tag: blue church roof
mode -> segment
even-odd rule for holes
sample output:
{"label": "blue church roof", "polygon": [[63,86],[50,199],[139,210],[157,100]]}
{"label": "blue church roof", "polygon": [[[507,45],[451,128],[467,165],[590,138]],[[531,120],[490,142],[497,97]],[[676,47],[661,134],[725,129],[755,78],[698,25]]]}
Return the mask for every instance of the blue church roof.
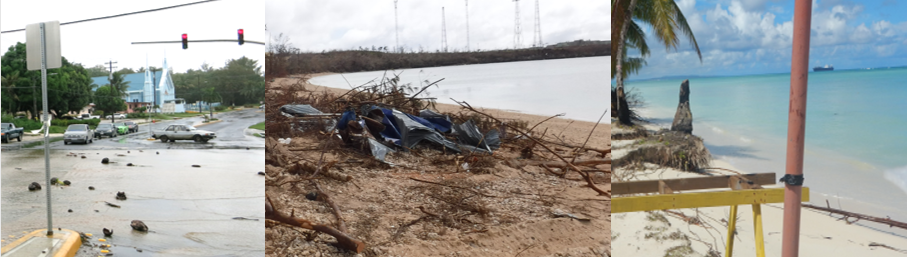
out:
{"label": "blue church roof", "polygon": [[[140,91],[144,90],[144,82],[145,84],[144,72],[140,73],[125,74],[124,81],[128,82],[128,91]],[[103,86],[109,84],[108,76],[102,76],[100,77],[92,77],[93,83],[99,86]],[[156,71],[154,76],[155,82],[154,84],[159,84],[162,76],[162,71]]]}

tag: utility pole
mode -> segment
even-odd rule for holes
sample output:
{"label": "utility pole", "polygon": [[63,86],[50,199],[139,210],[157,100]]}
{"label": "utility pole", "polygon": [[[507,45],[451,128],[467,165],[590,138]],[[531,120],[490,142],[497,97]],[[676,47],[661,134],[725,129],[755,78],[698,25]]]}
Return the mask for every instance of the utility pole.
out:
{"label": "utility pole", "polygon": [[515,4],[515,17],[514,38],[514,49],[518,49],[520,47],[521,41],[521,34],[520,17],[519,0],[512,0]]}
{"label": "utility pole", "polygon": [[108,64],[109,68],[109,80],[112,80],[112,75],[114,71],[113,70],[118,67],[115,67],[112,65],[117,63],[118,62],[113,62],[111,58],[111,61],[110,61],[104,64]]}
{"label": "utility pole", "polygon": [[157,113],[157,108],[154,107],[157,105],[157,91],[156,74],[156,70],[152,67],[150,68],[152,75],[152,87],[153,101],[151,107],[152,107],[152,111],[153,113]]}
{"label": "utility pole", "polygon": [[466,49],[468,53],[470,51],[469,36],[469,18],[468,0],[465,0],[466,10],[466,36],[467,42]]}
{"label": "utility pole", "polygon": [[402,52],[399,45],[399,33],[398,24],[397,5],[398,0],[394,0],[395,16],[395,48],[396,46],[395,52]]}
{"label": "utility pole", "polygon": [[442,7],[442,43],[441,48],[443,52],[447,52],[447,45],[446,26],[446,21],[444,7]]}
{"label": "utility pole", "polygon": [[535,0],[535,22],[534,31],[533,46],[536,47],[542,47],[543,43],[541,38],[540,19],[539,4],[539,0]]}

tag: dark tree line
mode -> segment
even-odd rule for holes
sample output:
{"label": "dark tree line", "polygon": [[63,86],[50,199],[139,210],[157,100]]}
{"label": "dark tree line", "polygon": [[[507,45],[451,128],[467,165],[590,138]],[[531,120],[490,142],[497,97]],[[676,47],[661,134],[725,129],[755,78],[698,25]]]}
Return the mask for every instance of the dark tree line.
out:
{"label": "dark tree line", "polygon": [[428,52],[421,50],[402,53],[397,53],[382,51],[372,51],[365,48],[361,50],[344,50],[328,51],[319,53],[301,52],[284,41],[278,40],[278,44],[270,48],[266,60],[268,67],[268,76],[281,77],[290,74],[316,73],[323,72],[353,72],[431,67],[521,61],[555,59],[598,56],[605,56],[610,55],[610,41],[578,41],[561,43],[542,48],[514,49],[486,51],[458,52]]}
{"label": "dark tree line", "polygon": [[263,73],[257,61],[246,57],[228,60],[223,68],[215,69],[205,63],[198,69],[190,69],[184,73],[173,73],[173,79],[176,89],[176,97],[185,99],[189,103],[210,99],[211,90],[219,95],[220,102],[226,105],[234,105],[257,104],[264,99],[265,89]]}

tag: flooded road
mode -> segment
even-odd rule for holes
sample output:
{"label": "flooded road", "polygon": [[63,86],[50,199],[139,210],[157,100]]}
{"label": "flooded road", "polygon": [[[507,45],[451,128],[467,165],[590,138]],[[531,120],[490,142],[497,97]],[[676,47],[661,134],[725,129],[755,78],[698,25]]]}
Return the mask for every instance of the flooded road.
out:
{"label": "flooded road", "polygon": [[[51,150],[52,177],[72,181],[71,186],[55,186],[32,192],[27,189],[28,183],[37,182],[44,186],[43,150],[28,150],[4,151],[2,155],[2,206],[2,245],[8,244],[29,232],[46,227],[45,190],[52,190],[54,226],[93,234],[92,243],[99,244],[103,228],[113,229],[115,234],[105,242],[115,246],[111,252],[118,256],[264,256],[264,177],[256,174],[264,169],[264,152],[263,147],[255,149],[142,149],[138,147],[127,146],[130,150],[104,150],[84,149],[80,151]],[[149,232],[133,231],[129,224],[133,220],[142,220],[149,228]],[[83,246],[78,256],[98,256],[100,248]],[[126,192],[128,200],[116,200],[117,191]],[[110,158],[111,164],[102,164],[101,159]],[[236,127],[224,121],[224,129]],[[116,204],[121,208],[110,207],[105,202]],[[194,169],[193,164],[202,165]],[[170,145],[154,141],[160,145]],[[67,155],[77,153],[76,157]]]}
{"label": "flooded road", "polygon": [[[255,136],[247,130],[248,127],[265,121],[265,115],[257,109],[248,109],[216,114],[214,116],[222,121],[198,126],[204,118],[199,117],[185,118],[177,120],[169,120],[139,125],[139,131],[137,132],[112,138],[95,139],[93,143],[87,144],[75,144],[65,145],[63,141],[50,143],[51,149],[78,151],[87,150],[122,150],[145,149],[244,149],[248,148],[257,149],[264,149],[264,139]],[[164,130],[170,125],[196,125],[198,129],[210,131],[217,134],[217,138],[205,143],[197,143],[190,141],[179,141],[172,143],[164,143],[159,140],[149,140],[152,130]],[[28,142],[13,142],[2,145],[4,154],[8,151],[22,150],[21,146]],[[36,149],[43,149],[43,146],[36,146]],[[110,123],[107,119],[104,123]]]}

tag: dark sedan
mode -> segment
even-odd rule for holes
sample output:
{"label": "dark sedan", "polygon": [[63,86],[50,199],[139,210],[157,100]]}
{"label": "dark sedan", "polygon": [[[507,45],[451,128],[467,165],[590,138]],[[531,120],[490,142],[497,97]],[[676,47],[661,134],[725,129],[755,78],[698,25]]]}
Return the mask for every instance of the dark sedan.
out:
{"label": "dark sedan", "polygon": [[126,121],[125,124],[126,124],[128,128],[130,133],[133,133],[138,132],[139,128],[137,124],[134,122],[130,121]]}
{"label": "dark sedan", "polygon": [[106,124],[99,124],[96,129],[94,134],[95,138],[103,138],[104,136],[111,137],[117,137],[118,134],[116,129],[113,125],[109,123],[104,123]]}

